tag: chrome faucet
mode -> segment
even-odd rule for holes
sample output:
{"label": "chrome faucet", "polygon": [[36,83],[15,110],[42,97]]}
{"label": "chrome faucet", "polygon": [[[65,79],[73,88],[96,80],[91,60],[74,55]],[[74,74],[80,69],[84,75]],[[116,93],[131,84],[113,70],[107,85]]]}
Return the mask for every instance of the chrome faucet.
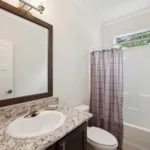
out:
{"label": "chrome faucet", "polygon": [[38,115],[39,115],[40,112],[36,110],[36,105],[32,105],[30,108],[29,114],[26,115],[25,118],[36,117]]}

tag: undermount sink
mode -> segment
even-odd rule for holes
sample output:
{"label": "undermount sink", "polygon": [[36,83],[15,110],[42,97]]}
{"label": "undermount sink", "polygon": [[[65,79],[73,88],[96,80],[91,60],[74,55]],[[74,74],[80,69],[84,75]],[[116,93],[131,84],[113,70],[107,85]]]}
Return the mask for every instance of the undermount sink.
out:
{"label": "undermount sink", "polygon": [[51,132],[63,125],[63,124],[65,120],[65,116],[61,112],[55,111],[41,111],[38,116],[28,118],[24,117],[25,116],[19,118],[15,120],[9,124],[6,130],[6,133],[10,136],[16,138],[29,138],[43,135]]}

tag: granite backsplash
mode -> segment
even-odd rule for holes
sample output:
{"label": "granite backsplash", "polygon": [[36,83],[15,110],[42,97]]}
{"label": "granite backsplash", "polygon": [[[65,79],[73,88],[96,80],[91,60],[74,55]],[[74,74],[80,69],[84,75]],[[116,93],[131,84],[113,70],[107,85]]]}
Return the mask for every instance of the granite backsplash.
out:
{"label": "granite backsplash", "polygon": [[41,99],[28,102],[22,103],[17,104],[4,107],[1,107],[0,110],[0,126],[7,122],[8,121],[13,120],[19,116],[21,116],[29,112],[30,107],[33,105],[35,105],[35,107],[37,110],[41,110],[49,106],[50,105],[54,105],[59,103],[59,101],[58,97],[47,97],[49,98],[45,98]]}

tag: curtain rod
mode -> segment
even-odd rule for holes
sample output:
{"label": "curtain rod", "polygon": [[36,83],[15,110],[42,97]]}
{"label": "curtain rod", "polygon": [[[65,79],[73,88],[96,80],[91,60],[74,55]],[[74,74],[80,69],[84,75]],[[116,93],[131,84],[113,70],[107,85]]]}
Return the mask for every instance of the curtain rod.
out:
{"label": "curtain rod", "polygon": [[[117,48],[122,48],[122,47],[116,44],[115,44],[113,45],[112,45],[104,47],[94,48],[91,50],[90,49],[91,52],[96,51],[101,51],[102,49],[110,48],[114,48],[112,47]],[[150,40],[150,38],[143,38],[145,39],[141,39],[132,41],[124,42],[123,42],[119,44],[124,44],[137,42],[141,41]],[[110,49],[108,49],[108,50],[109,50]]]}
{"label": "curtain rod", "polygon": [[116,45],[111,45],[104,47],[94,48],[91,50],[90,51],[90,52],[97,51],[102,51],[102,49],[109,50],[111,50],[106,48],[121,48],[119,45],[115,44]]}

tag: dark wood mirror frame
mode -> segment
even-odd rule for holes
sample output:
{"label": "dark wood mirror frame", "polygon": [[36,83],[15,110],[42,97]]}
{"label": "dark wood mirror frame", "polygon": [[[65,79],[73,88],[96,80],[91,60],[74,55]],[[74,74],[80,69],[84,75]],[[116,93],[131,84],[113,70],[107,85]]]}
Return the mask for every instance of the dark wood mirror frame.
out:
{"label": "dark wood mirror frame", "polygon": [[34,95],[25,96],[13,98],[10,99],[0,100],[0,107],[11,105],[15,104],[20,103],[26,102],[38,99],[43,98],[49,97],[53,95],[53,26],[33,16],[29,14],[28,14],[22,10],[11,5],[7,3],[0,0],[0,9],[1,9],[5,10],[9,12],[25,19],[39,25],[48,29],[48,62],[48,91],[47,93],[43,93]]}

